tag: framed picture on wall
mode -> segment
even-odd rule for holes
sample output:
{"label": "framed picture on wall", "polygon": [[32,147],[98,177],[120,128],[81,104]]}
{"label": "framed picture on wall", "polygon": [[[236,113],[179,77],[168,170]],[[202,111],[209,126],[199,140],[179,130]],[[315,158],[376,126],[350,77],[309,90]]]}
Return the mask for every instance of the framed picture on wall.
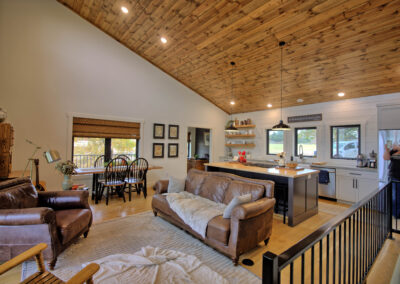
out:
{"label": "framed picture on wall", "polygon": [[153,138],[156,139],[164,139],[165,137],[165,124],[162,124],[154,123],[153,130]]}
{"label": "framed picture on wall", "polygon": [[168,146],[168,156],[169,158],[173,158],[178,157],[179,149],[179,144],[177,143],[169,143]]}
{"label": "framed picture on wall", "polygon": [[171,139],[179,139],[179,125],[169,125],[168,138]]}
{"label": "framed picture on wall", "polygon": [[164,143],[153,143],[153,158],[164,158]]}

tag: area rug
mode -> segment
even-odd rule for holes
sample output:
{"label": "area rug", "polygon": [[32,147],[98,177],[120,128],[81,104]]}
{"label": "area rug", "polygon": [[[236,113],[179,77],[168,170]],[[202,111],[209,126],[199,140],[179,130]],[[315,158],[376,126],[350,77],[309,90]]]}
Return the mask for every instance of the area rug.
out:
{"label": "area rug", "polygon": [[[95,225],[91,229],[88,238],[81,238],[60,255],[55,268],[52,272],[58,277],[63,280],[67,280],[81,269],[81,264],[95,260],[109,255],[123,253],[134,253],[143,247],[150,246],[179,251],[188,254],[196,256],[200,261],[224,277],[231,283],[261,283],[261,279],[252,273],[240,266],[234,266],[229,258],[219,253],[193,237],[189,234],[159,217],[154,217],[152,212],[150,211],[126,217],[112,220]],[[36,266],[35,262],[25,262],[22,271],[22,277],[25,278],[36,271]]]}

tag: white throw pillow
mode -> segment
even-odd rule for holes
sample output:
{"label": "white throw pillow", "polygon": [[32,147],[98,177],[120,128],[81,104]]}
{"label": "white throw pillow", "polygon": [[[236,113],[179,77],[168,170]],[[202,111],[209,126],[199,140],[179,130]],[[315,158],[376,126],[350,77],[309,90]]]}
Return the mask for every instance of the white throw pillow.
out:
{"label": "white throw pillow", "polygon": [[172,177],[170,177],[167,191],[169,193],[178,193],[184,191],[185,187],[185,179],[180,179]]}
{"label": "white throw pillow", "polygon": [[230,218],[231,216],[231,214],[234,208],[238,205],[250,202],[252,197],[250,193],[243,195],[234,197],[225,209],[223,214],[223,218]]}

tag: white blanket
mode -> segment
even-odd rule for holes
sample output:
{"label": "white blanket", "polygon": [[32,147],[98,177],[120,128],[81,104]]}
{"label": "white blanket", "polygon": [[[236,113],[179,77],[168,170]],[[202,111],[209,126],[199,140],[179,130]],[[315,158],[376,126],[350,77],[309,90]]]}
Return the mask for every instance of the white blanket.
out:
{"label": "white blanket", "polygon": [[166,198],[172,210],[188,225],[196,232],[200,234],[204,238],[205,238],[207,226],[209,221],[213,218],[219,215],[222,215],[227,205],[221,203],[217,203],[205,198],[184,191],[177,193],[168,193]]}
{"label": "white blanket", "polygon": [[[92,261],[100,265],[99,271],[94,274],[94,282],[97,283],[117,284],[132,283],[151,284],[162,283],[193,283],[206,284],[215,283],[228,284],[228,281],[205,265],[193,255],[187,255],[177,251],[160,249],[147,246],[133,254],[119,254],[107,256],[98,260]],[[88,262],[82,266],[88,265]]]}

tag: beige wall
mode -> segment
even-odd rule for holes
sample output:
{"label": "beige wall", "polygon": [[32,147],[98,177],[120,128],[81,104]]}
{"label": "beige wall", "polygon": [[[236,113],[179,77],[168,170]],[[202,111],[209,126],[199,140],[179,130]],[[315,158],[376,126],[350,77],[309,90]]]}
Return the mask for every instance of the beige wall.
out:
{"label": "beige wall", "polygon": [[[228,115],[132,52],[54,0],[1,0],[0,5],[0,106],[8,110],[8,121],[12,123],[15,129],[15,145],[13,155],[13,169],[22,169],[34,148],[24,141],[29,139],[45,148],[49,147],[59,150],[63,159],[70,158],[71,130],[69,126],[71,113],[114,119],[141,120],[144,125],[140,151],[142,156],[149,159],[150,163],[163,166],[164,170],[150,172],[150,179],[154,180],[168,175],[184,176],[186,172],[186,140],[187,126],[206,127],[212,129],[212,158],[216,159],[224,153],[224,143],[223,128]],[[179,159],[152,159],[152,142],[168,143],[168,139],[154,141],[152,137],[152,123],[180,124]],[[40,174],[47,181],[50,189],[60,188],[61,176],[41,157]]]}

